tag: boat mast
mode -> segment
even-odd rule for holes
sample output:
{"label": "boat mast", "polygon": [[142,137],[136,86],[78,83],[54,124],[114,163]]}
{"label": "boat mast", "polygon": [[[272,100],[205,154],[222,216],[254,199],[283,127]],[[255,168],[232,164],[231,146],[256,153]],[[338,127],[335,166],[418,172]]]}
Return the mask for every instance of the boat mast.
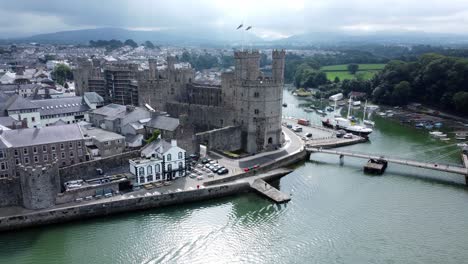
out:
{"label": "boat mast", "polygon": [[366,111],[367,105],[367,101],[366,99],[365,103],[363,115],[363,121],[366,120]]}
{"label": "boat mast", "polygon": [[348,103],[348,112],[347,117],[349,120],[350,114],[352,101],[352,97],[350,96]]}

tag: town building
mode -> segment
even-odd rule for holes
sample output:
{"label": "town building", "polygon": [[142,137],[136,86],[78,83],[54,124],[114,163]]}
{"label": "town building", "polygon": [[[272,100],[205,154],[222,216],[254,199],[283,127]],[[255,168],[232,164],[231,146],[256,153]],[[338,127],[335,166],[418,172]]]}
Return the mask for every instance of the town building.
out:
{"label": "town building", "polygon": [[89,121],[88,111],[101,107],[104,101],[100,96],[95,93],[87,93],[83,96],[75,96],[59,98],[36,100],[31,100],[16,94],[12,96],[8,99],[3,107],[4,112],[3,115],[11,117],[18,121],[24,121],[27,127],[44,127],[56,124],[59,121],[66,124],[70,124],[77,123],[81,121]]}
{"label": "town building", "polygon": [[158,140],[152,142],[143,148],[141,152],[141,158],[129,160],[130,171],[135,177],[134,185],[143,185],[156,182],[171,180],[187,175],[186,152],[185,150],[177,146],[177,141],[173,140],[170,142],[163,140]]}
{"label": "town building", "polygon": [[0,178],[6,178],[18,176],[16,168],[19,164],[26,166],[37,166],[49,164],[56,160],[59,167],[67,166],[88,160],[87,154],[84,142],[84,138],[81,132],[80,127],[76,124],[70,124],[70,125],[43,127],[8,130],[0,130]]}
{"label": "town building", "polygon": [[125,150],[125,137],[119,134],[94,127],[89,123],[83,122],[79,123],[85,142],[86,148],[92,159],[99,158],[104,158],[120,154]]}

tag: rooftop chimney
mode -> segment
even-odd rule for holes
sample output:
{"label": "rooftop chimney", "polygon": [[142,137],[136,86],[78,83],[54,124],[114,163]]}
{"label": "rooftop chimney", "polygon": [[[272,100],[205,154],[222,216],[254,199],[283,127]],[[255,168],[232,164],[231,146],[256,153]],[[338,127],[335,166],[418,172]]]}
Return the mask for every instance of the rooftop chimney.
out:
{"label": "rooftop chimney", "polygon": [[176,147],[177,147],[177,140],[173,139],[171,141],[171,146]]}

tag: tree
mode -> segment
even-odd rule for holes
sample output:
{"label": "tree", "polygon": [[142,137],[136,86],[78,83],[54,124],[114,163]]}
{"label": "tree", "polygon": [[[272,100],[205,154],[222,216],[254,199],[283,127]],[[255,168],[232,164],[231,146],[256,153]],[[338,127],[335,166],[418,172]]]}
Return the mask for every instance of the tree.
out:
{"label": "tree", "polygon": [[148,48],[153,49],[155,48],[154,44],[150,41],[145,41],[144,46]]}
{"label": "tree", "polygon": [[409,82],[405,81],[402,81],[396,85],[392,93],[392,98],[393,104],[404,105],[408,103],[410,94],[411,92],[411,86]]}
{"label": "tree", "polygon": [[348,71],[352,74],[355,74],[358,70],[359,69],[359,65],[354,63],[350,64],[347,67]]}
{"label": "tree", "polygon": [[73,75],[71,70],[70,67],[64,64],[58,64],[54,69],[54,70],[52,73],[52,75],[56,82],[60,84],[60,85],[64,85],[67,80],[71,80],[73,79]]}
{"label": "tree", "polygon": [[468,92],[462,91],[461,91],[454,94],[453,99],[454,104],[456,109],[457,110],[464,113],[468,113]]}
{"label": "tree", "polygon": [[155,131],[154,129],[152,136],[146,140],[144,141],[148,144],[158,139],[158,138],[160,134],[160,132],[157,128]]}
{"label": "tree", "polygon": [[70,88],[69,87],[68,83],[66,82],[65,81],[64,88],[66,89]]}
{"label": "tree", "polygon": [[130,47],[134,48],[138,47],[138,44],[134,41],[131,39],[127,39],[124,43],[124,45],[130,46]]}
{"label": "tree", "polygon": [[340,82],[340,78],[337,76],[335,76],[334,81],[334,83],[339,83]]}

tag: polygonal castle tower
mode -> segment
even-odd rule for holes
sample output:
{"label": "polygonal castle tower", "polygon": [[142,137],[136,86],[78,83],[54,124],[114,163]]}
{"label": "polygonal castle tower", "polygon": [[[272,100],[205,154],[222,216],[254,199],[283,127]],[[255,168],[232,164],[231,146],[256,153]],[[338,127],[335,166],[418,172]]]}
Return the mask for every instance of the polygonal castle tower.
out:
{"label": "polygonal castle tower", "polygon": [[23,207],[30,209],[44,209],[55,205],[56,196],[60,190],[60,182],[58,165],[55,160],[53,163],[42,166],[28,166],[18,165],[18,169],[20,176],[21,189],[23,202]]}
{"label": "polygonal castle tower", "polygon": [[237,123],[242,127],[243,149],[249,153],[257,153],[264,150],[271,150],[281,145],[282,94],[284,78],[284,71],[285,51],[274,50],[272,54],[272,77],[265,77],[260,70],[260,53],[257,51],[239,51],[234,53],[235,62],[234,80],[230,85],[233,90],[234,107],[237,114]]}

